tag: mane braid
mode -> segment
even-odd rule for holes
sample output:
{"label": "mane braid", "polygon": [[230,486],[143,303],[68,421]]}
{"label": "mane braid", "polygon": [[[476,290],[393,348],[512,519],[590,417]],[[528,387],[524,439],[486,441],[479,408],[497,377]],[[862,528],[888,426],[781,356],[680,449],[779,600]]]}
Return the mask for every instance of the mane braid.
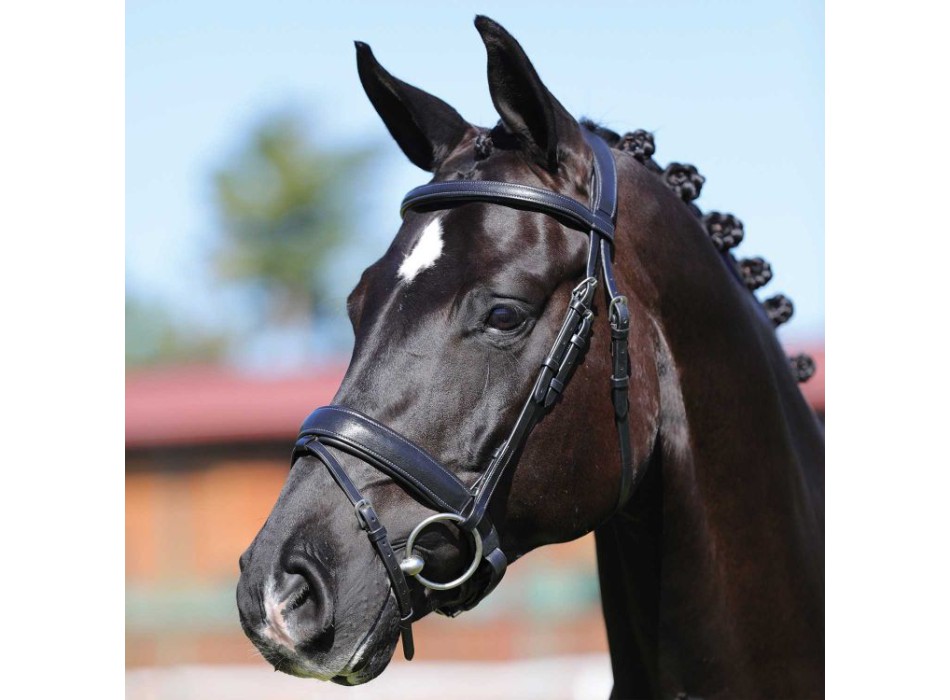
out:
{"label": "mane braid", "polygon": [[[629,155],[658,176],[702,223],[714,247],[737,274],[742,283],[752,292],[766,285],[773,277],[771,265],[761,257],[737,259],[729,252],[744,240],[743,222],[731,213],[713,212],[704,213],[694,202],[699,196],[706,179],[694,165],[671,161],[664,169],[653,158],[655,143],[653,134],[643,129],[627,132],[622,135],[587,118],[581,118],[580,125],[600,137],[614,150]],[[765,315],[776,329],[793,316],[794,306],[789,297],[779,294],[761,302]],[[789,366],[798,382],[806,382],[815,373],[815,362],[809,355],[799,354],[789,358]]]}

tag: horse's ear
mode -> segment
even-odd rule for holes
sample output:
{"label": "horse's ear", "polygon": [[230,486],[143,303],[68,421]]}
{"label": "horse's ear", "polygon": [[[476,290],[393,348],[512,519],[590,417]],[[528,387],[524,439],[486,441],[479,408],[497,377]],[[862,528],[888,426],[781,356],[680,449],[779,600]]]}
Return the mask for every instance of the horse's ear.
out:
{"label": "horse's ear", "polygon": [[355,42],[359,77],[367,95],[389,131],[408,158],[416,165],[425,170],[434,172],[471,127],[451,106],[434,96],[399,80],[386,71],[376,60],[369,45],[362,42]]}
{"label": "horse's ear", "polygon": [[567,154],[580,154],[585,147],[578,123],[546,88],[521,46],[501,25],[484,16],[476,16],[475,23],[487,50],[489,90],[495,107],[507,128],[520,139],[527,151],[550,172],[557,172],[560,157]]}

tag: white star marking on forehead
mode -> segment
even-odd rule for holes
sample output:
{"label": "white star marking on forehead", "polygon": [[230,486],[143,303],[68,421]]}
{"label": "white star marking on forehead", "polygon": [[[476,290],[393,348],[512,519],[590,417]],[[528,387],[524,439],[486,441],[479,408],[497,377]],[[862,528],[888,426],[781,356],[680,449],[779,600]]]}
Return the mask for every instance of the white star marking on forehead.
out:
{"label": "white star marking on forehead", "polygon": [[440,219],[436,216],[424,229],[413,249],[405,258],[398,270],[397,275],[408,284],[422,271],[433,266],[443,251],[442,229]]}

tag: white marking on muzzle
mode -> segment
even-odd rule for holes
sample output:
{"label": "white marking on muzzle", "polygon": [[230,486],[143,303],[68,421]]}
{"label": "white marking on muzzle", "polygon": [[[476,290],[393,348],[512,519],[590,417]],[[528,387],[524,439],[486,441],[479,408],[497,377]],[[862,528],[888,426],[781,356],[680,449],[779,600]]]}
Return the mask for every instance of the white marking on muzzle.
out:
{"label": "white marking on muzzle", "polygon": [[411,252],[407,255],[399,268],[397,273],[400,278],[407,283],[411,283],[420,272],[433,266],[443,251],[442,229],[440,219],[437,217],[426,226]]}
{"label": "white marking on muzzle", "polygon": [[278,601],[275,590],[275,583],[272,578],[265,587],[264,600],[265,620],[262,635],[273,642],[293,650],[296,643],[289,631],[283,614],[288,600]]}

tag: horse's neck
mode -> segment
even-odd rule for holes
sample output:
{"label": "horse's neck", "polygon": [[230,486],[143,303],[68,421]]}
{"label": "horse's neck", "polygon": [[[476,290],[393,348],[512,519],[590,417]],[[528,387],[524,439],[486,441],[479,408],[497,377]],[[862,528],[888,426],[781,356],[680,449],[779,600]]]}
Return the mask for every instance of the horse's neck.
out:
{"label": "horse's neck", "polygon": [[680,692],[699,697],[819,697],[823,682],[823,439],[816,419],[802,399],[772,330],[756,318],[750,305],[734,311],[750,317],[734,318],[732,337],[701,344],[687,334],[657,327],[660,348],[661,408],[659,437],[645,477],[630,503],[596,532],[603,602],[618,697],[673,697]]}

